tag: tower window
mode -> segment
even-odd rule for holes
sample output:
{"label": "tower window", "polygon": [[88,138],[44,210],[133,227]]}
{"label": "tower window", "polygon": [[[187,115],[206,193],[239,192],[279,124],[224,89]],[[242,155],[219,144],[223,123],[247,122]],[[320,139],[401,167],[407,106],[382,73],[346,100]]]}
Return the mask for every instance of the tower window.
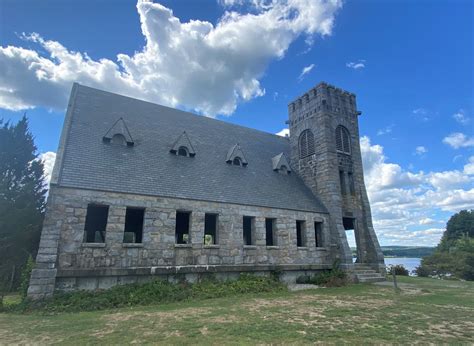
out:
{"label": "tower window", "polygon": [[351,172],[348,173],[349,187],[350,193],[351,195],[355,195],[355,189],[353,173]]}
{"label": "tower window", "polygon": [[302,158],[315,154],[314,136],[310,129],[308,129],[303,131],[300,135],[299,140],[299,148],[300,158]]}
{"label": "tower window", "polygon": [[339,174],[340,181],[341,193],[342,195],[346,195],[347,191],[346,190],[346,185],[345,172],[341,170],[340,169]]}
{"label": "tower window", "polygon": [[349,154],[351,153],[350,146],[350,138],[349,131],[344,127],[340,125],[336,128],[336,150],[344,153]]}

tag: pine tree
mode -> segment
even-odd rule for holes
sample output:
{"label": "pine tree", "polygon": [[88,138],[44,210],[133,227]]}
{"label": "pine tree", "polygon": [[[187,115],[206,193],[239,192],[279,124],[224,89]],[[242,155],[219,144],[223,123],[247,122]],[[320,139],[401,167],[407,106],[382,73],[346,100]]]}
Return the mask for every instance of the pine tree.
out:
{"label": "pine tree", "polygon": [[33,136],[29,130],[27,119],[25,115],[15,126],[0,119],[0,280],[4,282],[10,279],[11,271],[14,266],[19,273],[20,267],[24,266],[29,256],[36,255],[44,212],[46,188],[43,173],[43,163],[39,160]]}

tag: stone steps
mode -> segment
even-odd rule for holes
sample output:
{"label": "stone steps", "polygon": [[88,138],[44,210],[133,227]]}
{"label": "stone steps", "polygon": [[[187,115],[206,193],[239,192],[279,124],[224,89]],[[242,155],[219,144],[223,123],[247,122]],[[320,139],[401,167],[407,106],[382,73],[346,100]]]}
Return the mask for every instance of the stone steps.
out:
{"label": "stone steps", "polygon": [[359,264],[357,263],[355,264],[354,265],[354,273],[356,277],[356,281],[360,283],[379,282],[384,281],[386,280],[385,276],[384,276],[372,269],[368,266],[363,264]]}

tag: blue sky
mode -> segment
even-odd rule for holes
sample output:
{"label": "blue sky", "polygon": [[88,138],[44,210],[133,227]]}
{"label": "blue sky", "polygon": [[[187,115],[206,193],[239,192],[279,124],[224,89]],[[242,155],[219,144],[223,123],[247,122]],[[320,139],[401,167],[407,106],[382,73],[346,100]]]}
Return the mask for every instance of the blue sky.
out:
{"label": "blue sky", "polygon": [[0,1],[0,118],[17,121],[26,110],[40,152],[51,167],[57,147],[69,91],[73,81],[215,117],[231,122],[275,133],[285,129],[287,103],[322,80],[355,93],[361,111],[360,128],[366,182],[372,205],[375,226],[382,245],[436,245],[449,215],[463,208],[474,207],[473,22],[473,5],[471,1],[343,1],[289,0],[284,2],[232,0],[158,1],[154,3],[127,1]]}

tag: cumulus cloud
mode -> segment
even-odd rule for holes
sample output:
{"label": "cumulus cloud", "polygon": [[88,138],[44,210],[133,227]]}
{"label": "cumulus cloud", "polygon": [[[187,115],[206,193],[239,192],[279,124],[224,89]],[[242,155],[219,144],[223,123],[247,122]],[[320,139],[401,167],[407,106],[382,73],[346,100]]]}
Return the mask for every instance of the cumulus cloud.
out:
{"label": "cumulus cloud", "polygon": [[369,137],[362,137],[360,142],[364,169],[364,176],[373,214],[374,225],[382,243],[387,244],[395,244],[413,242],[414,245],[435,245],[439,240],[443,229],[420,230],[420,227],[435,223],[443,223],[447,221],[441,216],[433,219],[432,215],[442,215],[446,212],[453,213],[466,208],[471,208],[474,204],[474,177],[468,175],[466,171],[470,171],[469,162],[462,172],[457,170],[438,172],[409,172],[396,163],[391,163],[385,155],[382,145],[371,144]]}
{"label": "cumulus cloud", "polygon": [[365,68],[365,64],[366,60],[360,59],[358,61],[354,62],[350,62],[346,63],[346,67],[356,70]]}
{"label": "cumulus cloud", "polygon": [[390,134],[392,131],[394,126],[393,124],[391,125],[384,127],[386,128],[380,129],[377,131],[377,135],[379,136],[387,134]]}
{"label": "cumulus cloud", "polygon": [[[118,54],[116,60],[104,59],[93,60],[84,52],[75,52],[56,41],[48,40],[35,33],[22,37],[38,46],[38,50],[12,46],[0,47],[0,107],[12,110],[40,107],[63,109],[66,105],[68,95],[72,82],[76,81],[88,85],[170,106],[180,106],[209,115],[223,114],[228,115],[234,111],[238,103],[264,95],[265,90],[259,81],[271,60],[282,58],[292,42],[301,35],[309,37],[330,35],[334,26],[335,14],[342,5],[341,0],[288,0],[281,2],[249,1],[256,6],[252,13],[241,13],[231,10],[225,12],[215,25],[207,21],[193,20],[182,22],[167,8],[158,3],[143,0],[139,0],[137,6],[141,27],[146,43],[142,50],[131,55]],[[244,2],[224,0],[225,4],[231,5]]]}
{"label": "cumulus cloud", "polygon": [[283,129],[280,131],[276,133],[276,135],[284,137],[286,137],[290,135],[290,132],[288,128],[284,128],[286,129]]}
{"label": "cumulus cloud", "polygon": [[455,113],[454,113],[452,117],[459,123],[463,125],[466,125],[470,123],[470,117],[468,117],[463,109],[462,109]]}
{"label": "cumulus cloud", "polygon": [[465,165],[464,166],[463,172],[468,175],[474,175],[474,156],[472,156],[469,158],[469,162]]}
{"label": "cumulus cloud", "polygon": [[453,133],[449,135],[443,139],[443,143],[444,143],[450,146],[455,149],[457,149],[467,147],[474,147],[474,137],[469,137],[462,133],[458,132],[457,133]]}
{"label": "cumulus cloud", "polygon": [[311,64],[309,65],[304,67],[301,72],[298,78],[299,81],[303,80],[304,76],[308,74],[312,71],[315,66],[315,64]]}
{"label": "cumulus cloud", "polygon": [[423,146],[417,146],[415,149],[415,154],[421,156],[429,151]]}
{"label": "cumulus cloud", "polygon": [[51,176],[54,165],[56,158],[56,153],[54,152],[46,152],[39,155],[39,159],[43,162],[44,168],[44,175],[46,184],[49,185],[51,178]]}

